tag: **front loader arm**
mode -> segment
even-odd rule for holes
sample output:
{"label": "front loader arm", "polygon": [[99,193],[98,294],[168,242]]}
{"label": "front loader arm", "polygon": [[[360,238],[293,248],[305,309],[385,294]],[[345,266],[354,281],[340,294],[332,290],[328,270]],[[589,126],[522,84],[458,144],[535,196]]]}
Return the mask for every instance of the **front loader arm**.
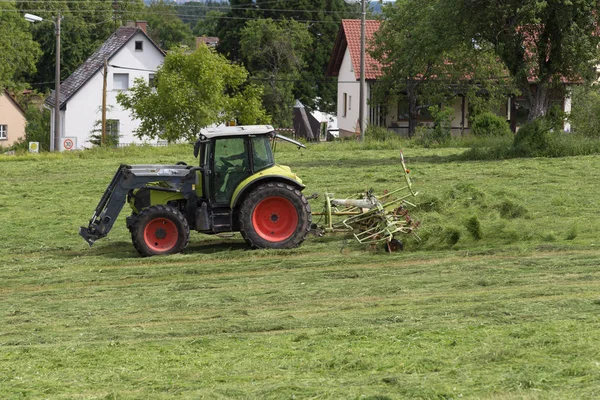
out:
{"label": "front loader arm", "polygon": [[163,181],[177,183],[180,187],[185,179],[194,168],[182,165],[134,165],[132,166],[121,164],[118,169],[100,200],[91,219],[87,227],[80,227],[79,233],[83,238],[91,247],[96,240],[107,236],[124,205],[127,199],[127,195],[130,190],[140,188],[152,182]]}

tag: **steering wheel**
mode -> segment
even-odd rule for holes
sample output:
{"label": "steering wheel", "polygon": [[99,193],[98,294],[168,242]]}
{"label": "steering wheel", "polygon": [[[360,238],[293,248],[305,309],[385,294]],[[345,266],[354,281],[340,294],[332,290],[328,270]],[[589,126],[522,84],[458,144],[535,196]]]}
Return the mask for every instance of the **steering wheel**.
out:
{"label": "steering wheel", "polygon": [[232,168],[235,166],[230,162],[224,157],[220,157],[220,160],[226,168]]}

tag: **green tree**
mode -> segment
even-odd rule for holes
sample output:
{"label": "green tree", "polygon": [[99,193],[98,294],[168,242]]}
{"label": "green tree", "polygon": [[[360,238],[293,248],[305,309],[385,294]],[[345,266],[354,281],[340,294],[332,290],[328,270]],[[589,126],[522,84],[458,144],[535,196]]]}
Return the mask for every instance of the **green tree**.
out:
{"label": "green tree", "polygon": [[217,10],[211,10],[206,13],[204,17],[199,19],[193,29],[194,35],[199,36],[217,36],[220,22],[222,18],[226,15],[224,12]]}
{"label": "green tree", "polygon": [[294,81],[299,78],[301,69],[306,65],[305,59],[311,47],[312,39],[305,24],[299,23],[293,20],[276,22],[271,19],[260,19],[246,22],[246,27],[242,30],[240,44],[242,57],[253,77],[261,82],[264,88],[263,104],[273,118],[273,123],[280,127],[292,127],[292,112],[294,104]]}
{"label": "green tree", "polygon": [[39,90],[51,89],[54,85],[55,69],[55,27],[52,22],[60,11],[63,18],[61,24],[61,80],[65,79],[81,65],[114,31],[116,27],[122,25],[125,21],[139,18],[144,6],[142,0],[120,0],[101,2],[93,0],[64,1],[40,0],[33,3],[29,1],[17,1],[17,7],[24,12],[29,12],[44,18],[44,21],[30,24],[30,28],[34,38],[44,51],[37,64],[37,73],[29,75],[28,80],[36,85]]}
{"label": "green tree", "polygon": [[218,50],[234,60],[240,60],[241,38],[241,32],[245,27],[246,22],[253,19],[270,18],[275,21],[292,20],[307,24],[309,32],[313,39],[313,47],[306,66],[302,70],[299,77],[293,84],[294,95],[310,108],[318,108],[324,111],[335,112],[336,104],[337,81],[325,75],[332,52],[334,43],[342,18],[358,18],[360,14],[356,12],[357,7],[348,5],[342,0],[296,0],[288,1],[258,0],[254,2],[249,2],[245,0],[230,0],[230,10],[226,18],[220,22],[218,35],[220,40]]}
{"label": "green tree", "polygon": [[548,114],[551,96],[562,94],[565,80],[573,82],[592,78],[595,65],[598,61],[600,38],[598,34],[598,4],[596,0],[505,0],[500,2],[493,0],[484,0],[475,2],[471,0],[439,0],[431,2],[429,19],[422,20],[424,24],[439,24],[435,28],[445,32],[452,32],[451,37],[459,39],[462,44],[476,43],[483,47],[490,46],[509,72],[515,83],[525,98],[530,111],[529,121]]}
{"label": "green tree", "polygon": [[568,118],[571,123],[574,132],[589,137],[600,138],[600,91],[596,85],[589,87],[578,87],[574,88],[571,95],[572,99],[572,109]]}
{"label": "green tree", "polygon": [[177,10],[174,4],[170,2],[162,0],[154,0],[146,9],[146,19],[148,23],[148,34],[152,40],[160,46],[164,50],[170,50],[181,45],[185,45],[193,49],[195,45],[194,37],[189,26],[184,23],[177,15]]}
{"label": "green tree", "polygon": [[247,83],[248,73],[243,67],[232,64],[223,56],[204,46],[200,46],[196,51],[187,54],[181,47],[168,53],[161,68],[156,72],[155,87],[151,87],[142,79],[137,80],[130,91],[120,93],[117,97],[119,104],[130,111],[133,117],[142,120],[135,136],[141,138],[162,139],[170,142],[182,139],[195,140],[201,128],[235,119],[242,124],[267,123],[269,119],[260,104],[261,89],[255,85]]}
{"label": "green tree", "polygon": [[[229,12],[229,3],[209,0],[205,0],[201,2],[195,1],[189,1],[183,4],[174,5],[177,13],[177,14],[182,20],[186,24],[192,29],[195,35],[199,36],[203,35],[210,36],[216,36],[217,23],[220,23],[219,19]],[[209,26],[208,31],[211,33],[207,33],[203,26]],[[200,33],[196,32],[199,28]]]}
{"label": "green tree", "polygon": [[26,75],[35,72],[36,68],[36,62],[41,54],[40,47],[33,39],[29,29],[29,24],[17,10],[15,6],[14,2],[1,3],[5,11],[0,12],[0,55],[0,90],[8,86],[13,87],[22,86]]}
{"label": "green tree", "polygon": [[371,55],[383,64],[383,75],[377,82],[374,92],[374,101],[386,106],[391,97],[401,101],[406,98],[408,105],[409,136],[415,132],[419,114],[433,105],[449,103],[457,95],[466,95],[472,104],[477,105],[477,111],[485,111],[492,108],[512,90],[506,79],[507,71],[497,60],[492,48],[489,44],[472,41],[463,41],[463,36],[459,29],[445,21],[453,17],[437,11],[441,7],[447,12],[442,0],[400,0],[384,7],[385,18],[375,35],[371,50]]}

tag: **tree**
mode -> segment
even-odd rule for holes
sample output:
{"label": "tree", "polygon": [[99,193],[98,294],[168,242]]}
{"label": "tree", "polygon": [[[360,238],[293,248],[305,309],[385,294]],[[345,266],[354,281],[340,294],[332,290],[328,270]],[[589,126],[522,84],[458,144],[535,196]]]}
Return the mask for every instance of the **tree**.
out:
{"label": "tree", "polygon": [[201,2],[195,1],[189,1],[183,4],[177,4],[175,7],[177,14],[182,20],[186,24],[191,28],[196,36],[217,36],[216,32],[221,19],[229,10],[229,4],[226,2],[207,0]]}
{"label": "tree", "polygon": [[148,34],[152,40],[160,46],[164,50],[170,50],[181,45],[185,45],[193,49],[195,46],[195,41],[190,27],[183,22],[177,15],[177,9],[173,3],[162,0],[155,0],[146,8],[146,19],[148,23]]}
{"label": "tree", "polygon": [[280,127],[292,127],[292,112],[295,100],[293,92],[294,82],[299,78],[302,67],[306,64],[305,59],[311,47],[312,39],[305,24],[299,23],[293,20],[289,21],[276,22],[271,19],[261,19],[246,22],[246,26],[241,32],[240,48],[242,58],[255,79],[260,80],[264,88],[263,104],[273,118],[273,123]]}
{"label": "tree", "polygon": [[296,0],[288,1],[258,0],[254,2],[249,2],[245,0],[231,0],[230,9],[226,19],[221,20],[218,35],[220,39],[218,51],[234,60],[240,60],[240,46],[241,32],[245,27],[246,22],[253,19],[270,18],[276,21],[294,20],[301,23],[306,23],[313,40],[311,55],[297,80],[293,84],[294,96],[299,99],[310,108],[318,108],[324,111],[335,112],[336,104],[337,81],[326,76],[326,71],[332,52],[334,43],[342,18],[356,18],[359,14],[355,11],[359,8],[345,4],[343,0]]}
{"label": "tree", "polygon": [[589,87],[578,87],[574,88],[571,94],[572,102],[572,109],[568,118],[572,126],[573,131],[584,136],[597,138],[600,137],[600,90],[596,85]]}
{"label": "tree", "polygon": [[396,98],[398,102],[406,98],[408,111],[409,131],[410,137],[415,131],[419,114],[429,109],[432,105],[447,103],[455,97],[461,95],[469,97],[472,103],[479,104],[483,109],[482,98],[490,109],[495,100],[511,90],[506,84],[507,71],[498,63],[490,46],[483,43],[463,42],[461,31],[445,22],[453,17],[437,11],[441,8],[447,12],[439,0],[400,0],[384,7],[385,20],[381,24],[379,31],[375,33],[371,49],[371,55],[383,64],[383,75],[376,84],[373,99],[377,103],[386,105],[390,98]]}
{"label": "tree", "polygon": [[[428,11],[427,18],[420,18],[417,26],[420,32],[431,32],[435,30],[441,33],[440,40],[445,42],[449,40],[467,46],[489,47],[503,64],[526,100],[529,111],[529,121],[546,115],[549,109],[551,91],[563,92],[565,80],[573,82],[592,78],[594,66],[598,59],[598,47],[600,37],[597,33],[598,25],[598,9],[596,0],[507,0],[499,1],[485,0],[481,1],[465,0],[428,0],[425,7]],[[414,4],[414,12],[420,12],[418,4]],[[412,1],[399,1],[399,7]],[[422,51],[428,55],[430,49],[426,48]]]}
{"label": "tree", "polygon": [[152,87],[142,79],[137,80],[129,92],[120,92],[116,99],[122,107],[131,111],[132,116],[142,121],[135,135],[140,138],[161,139],[170,142],[183,139],[191,141],[196,139],[201,128],[235,119],[242,124],[266,123],[270,120],[261,106],[260,99],[263,91],[255,85],[247,83],[248,73],[243,67],[231,64],[227,59],[202,44],[194,53],[186,53],[182,48],[176,49],[166,55],[163,66],[156,72],[155,83],[156,87]]}
{"label": "tree", "polygon": [[138,18],[144,5],[142,0],[118,0],[101,2],[93,0],[66,1],[41,0],[34,2],[24,0],[16,2],[20,11],[33,13],[45,19],[43,22],[29,24],[35,41],[39,44],[44,51],[37,64],[37,73],[29,75],[28,80],[34,84],[37,89],[42,90],[54,87],[55,66],[55,28],[52,21],[60,11],[63,18],[61,25],[61,79],[65,79],[81,65],[114,31],[116,27],[122,25],[125,21]]}
{"label": "tree", "polygon": [[39,45],[35,43],[29,30],[29,24],[17,10],[13,2],[1,3],[5,11],[0,12],[0,48],[0,91],[6,87],[13,87],[22,86],[26,75],[35,72],[35,64],[41,53]]}
{"label": "tree", "polygon": [[216,10],[211,10],[206,13],[204,17],[199,19],[193,29],[194,35],[199,36],[217,36],[220,22],[222,18],[226,15],[224,12]]}

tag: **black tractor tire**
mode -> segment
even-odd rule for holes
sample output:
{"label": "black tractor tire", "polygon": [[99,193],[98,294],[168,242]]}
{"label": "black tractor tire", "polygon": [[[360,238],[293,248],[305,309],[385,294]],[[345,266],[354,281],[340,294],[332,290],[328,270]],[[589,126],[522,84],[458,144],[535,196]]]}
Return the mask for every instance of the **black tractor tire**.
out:
{"label": "black tractor tire", "polygon": [[163,205],[156,205],[146,209],[139,214],[133,223],[131,230],[132,241],[135,248],[141,256],[145,257],[150,256],[172,254],[182,252],[187,246],[190,232],[187,220],[181,212],[175,208]]}
{"label": "black tractor tire", "polygon": [[310,206],[301,191],[291,185],[280,182],[270,182],[261,185],[254,189],[243,200],[239,213],[240,231],[243,237],[249,245],[255,248],[280,249],[287,249],[299,246],[305,239],[310,230],[312,217]]}

